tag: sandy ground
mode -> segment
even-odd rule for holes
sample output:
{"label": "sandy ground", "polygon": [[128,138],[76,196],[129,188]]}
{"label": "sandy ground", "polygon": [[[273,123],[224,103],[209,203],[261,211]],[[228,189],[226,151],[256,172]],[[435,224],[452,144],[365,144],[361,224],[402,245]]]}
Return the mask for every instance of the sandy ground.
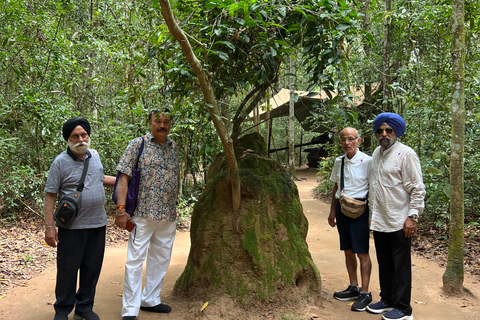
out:
{"label": "sandy ground", "polygon": [[[313,198],[312,191],[316,184],[315,171],[306,169],[297,171],[298,177],[303,179],[297,182],[303,207],[310,224],[307,240],[312,256],[321,273],[323,286],[322,290],[325,301],[319,306],[301,306],[296,310],[280,315],[265,314],[260,316],[266,320],[299,319],[335,319],[344,320],[381,319],[380,315],[350,311],[351,302],[341,302],[332,298],[333,291],[344,289],[348,284],[343,254],[339,249],[338,232],[327,225],[328,205]],[[462,319],[469,320],[480,319],[480,304],[476,299],[469,297],[457,298],[444,296],[441,291],[443,270],[434,262],[413,256],[413,274],[412,303],[415,319],[433,319],[438,320]],[[55,284],[55,267],[53,266],[29,281],[27,286],[11,290],[0,302],[0,319],[28,319],[49,320],[53,319],[54,288]],[[121,296],[123,289],[124,264],[126,256],[126,245],[119,247],[107,247],[102,273],[98,284],[94,309],[103,320],[121,319]],[[176,237],[172,260],[165,279],[161,296],[163,302],[171,305],[173,309],[170,314],[153,314],[141,311],[137,320],[158,319],[194,319],[203,303],[199,301],[178,301],[169,296],[176,280],[181,274],[186,264],[190,246],[189,233],[179,232]],[[378,272],[373,241],[371,239],[371,255],[373,267],[370,288],[375,302],[379,300]],[[480,278],[466,275],[464,285],[479,297],[480,294]],[[235,319],[249,319],[245,314],[239,313]],[[224,319],[224,317],[218,316],[207,319]],[[204,313],[209,312],[207,306]]]}

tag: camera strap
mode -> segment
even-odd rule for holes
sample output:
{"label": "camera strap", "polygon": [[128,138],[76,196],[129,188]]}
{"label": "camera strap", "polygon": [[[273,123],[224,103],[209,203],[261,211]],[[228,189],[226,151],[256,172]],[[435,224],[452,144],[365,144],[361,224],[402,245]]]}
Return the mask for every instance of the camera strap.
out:
{"label": "camera strap", "polygon": [[84,161],[84,166],[81,178],[79,182],[76,190],[79,192],[82,192],[84,188],[84,181],[87,173],[89,162],[89,160],[91,156],[90,152],[87,149],[86,157]]}

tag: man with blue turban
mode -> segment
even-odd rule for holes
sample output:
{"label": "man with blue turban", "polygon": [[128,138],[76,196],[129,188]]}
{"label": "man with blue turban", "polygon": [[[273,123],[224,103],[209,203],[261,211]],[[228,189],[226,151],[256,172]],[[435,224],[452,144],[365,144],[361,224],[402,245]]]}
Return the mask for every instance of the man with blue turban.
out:
{"label": "man with blue turban", "polygon": [[380,293],[381,300],[366,307],[368,311],[377,314],[384,313],[381,317],[385,320],[413,320],[411,302],[411,285],[412,281],[411,262],[411,238],[415,233],[419,215],[423,212],[425,191],[419,159],[416,153],[411,148],[396,140],[406,132],[406,123],[400,115],[393,113],[382,113],[375,118],[373,125],[373,130],[379,144],[372,155],[371,168],[369,175],[369,202],[371,213],[371,223],[370,228],[373,232],[378,263],[379,267]]}

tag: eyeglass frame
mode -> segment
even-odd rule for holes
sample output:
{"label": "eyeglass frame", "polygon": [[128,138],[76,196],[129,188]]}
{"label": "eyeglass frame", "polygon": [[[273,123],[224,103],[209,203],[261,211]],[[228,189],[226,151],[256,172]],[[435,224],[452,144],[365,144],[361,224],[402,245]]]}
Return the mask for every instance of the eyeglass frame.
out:
{"label": "eyeglass frame", "polygon": [[341,138],[339,139],[340,143],[346,143],[347,141],[351,143],[354,142],[354,141],[359,139],[359,137],[351,138],[353,137],[349,137],[347,138]]}

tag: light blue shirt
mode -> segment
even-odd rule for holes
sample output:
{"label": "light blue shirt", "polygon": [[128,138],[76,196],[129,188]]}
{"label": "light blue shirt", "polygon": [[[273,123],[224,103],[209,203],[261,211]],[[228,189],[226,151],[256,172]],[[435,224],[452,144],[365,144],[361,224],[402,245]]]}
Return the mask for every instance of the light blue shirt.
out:
{"label": "light blue shirt", "polygon": [[[70,229],[83,229],[96,228],[105,226],[108,222],[104,206],[105,198],[105,193],[103,183],[104,177],[104,173],[98,152],[92,149],[88,149],[91,155],[82,193],[81,205],[78,213]],[[75,191],[81,178],[84,167],[84,160],[77,158],[74,160],[65,150],[55,158],[51,165],[48,176],[45,188],[45,192],[59,194],[60,197],[64,195]]]}

